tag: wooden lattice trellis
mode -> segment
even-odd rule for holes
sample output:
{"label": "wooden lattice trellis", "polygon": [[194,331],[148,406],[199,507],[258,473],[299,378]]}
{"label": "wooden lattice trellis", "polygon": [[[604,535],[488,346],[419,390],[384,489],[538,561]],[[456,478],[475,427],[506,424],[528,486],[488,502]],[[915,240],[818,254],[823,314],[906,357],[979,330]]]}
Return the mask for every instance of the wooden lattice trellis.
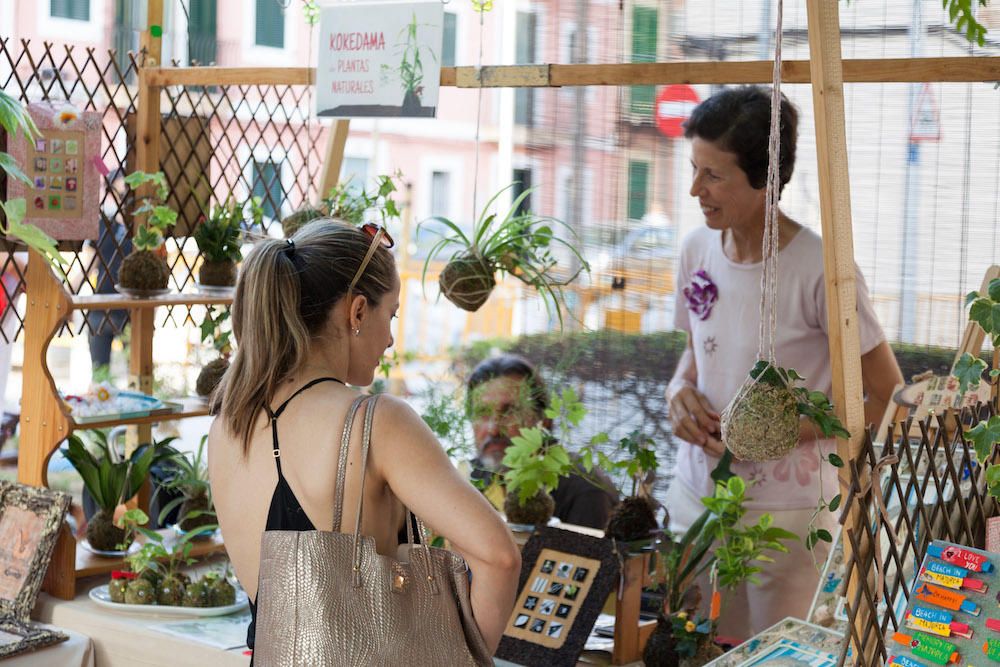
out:
{"label": "wooden lattice trellis", "polygon": [[[313,197],[321,168],[320,124],[309,120],[310,86],[300,84],[253,85],[167,86],[160,93],[161,135],[158,160],[172,191],[169,203],[179,211],[178,227],[167,240],[173,287],[179,290],[192,285],[200,257],[195,241],[187,235],[207,207],[230,196],[246,197],[256,192],[262,195],[264,206],[275,213],[258,233],[271,233],[278,217]],[[0,87],[21,101],[68,100],[82,109],[103,113],[102,157],[111,174],[136,170],[134,138],[139,100],[137,74],[144,61],[144,54],[129,54],[123,58],[113,50],[84,49],[8,38],[0,39]],[[80,243],[63,243],[61,247],[69,263],[67,288],[74,294],[93,294],[97,290],[98,270],[112,274],[108,267],[125,254],[124,239],[111,241],[114,250],[105,257]],[[114,221],[120,218],[131,236],[131,202],[123,200],[106,179],[101,196],[100,224],[113,240]],[[16,285],[7,287],[12,317],[18,320],[15,336],[21,336],[24,314],[14,298],[24,287],[22,271],[10,253],[18,248],[3,238],[0,247],[5,257],[0,270],[10,269],[21,278]],[[191,306],[164,309],[162,324],[185,325],[193,322]],[[254,160],[272,160],[276,166],[273,178],[267,181],[251,166]],[[85,317],[63,331],[71,335],[86,332],[94,321]],[[99,327],[109,326],[108,319],[98,318]]]}
{"label": "wooden lattice trellis", "polygon": [[[983,466],[976,461],[972,445],[963,438],[961,428],[950,432],[942,415],[918,423],[920,438],[909,437],[911,421],[893,425],[883,448],[873,446],[874,433],[867,433],[860,456],[851,463],[851,483],[846,505],[857,507],[861,518],[854,529],[845,528],[845,538],[850,546],[845,566],[844,580],[847,592],[845,604],[851,641],[845,641],[841,663],[882,665],[894,649],[887,637],[902,627],[902,610],[908,602],[919,566],[931,541],[938,539],[984,548],[986,519],[997,514],[1000,504],[988,493]],[[966,427],[999,412],[995,391],[993,404],[962,412],[961,421]],[[884,575],[883,604],[878,604],[875,550],[880,551]],[[875,489],[866,482],[876,474],[887,513],[881,513]],[[864,647],[865,656],[845,657],[849,644]]]}

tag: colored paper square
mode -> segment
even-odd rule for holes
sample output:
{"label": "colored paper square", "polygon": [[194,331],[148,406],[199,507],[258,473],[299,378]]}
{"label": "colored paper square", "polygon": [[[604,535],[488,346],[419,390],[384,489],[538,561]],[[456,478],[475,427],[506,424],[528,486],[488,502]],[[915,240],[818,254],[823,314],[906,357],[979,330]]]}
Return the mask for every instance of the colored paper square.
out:
{"label": "colored paper square", "polygon": [[61,210],[62,208],[60,195],[50,195],[48,198],[48,209],[53,210]]}
{"label": "colored paper square", "polygon": [[55,138],[51,140],[50,145],[51,153],[55,155],[63,153],[64,145],[64,141],[61,139]]}
{"label": "colored paper square", "polygon": [[35,148],[36,152],[44,153],[47,149],[47,142],[45,138],[37,138],[35,141]]}
{"label": "colored paper square", "polygon": [[41,190],[46,189],[46,184],[45,177],[38,176],[34,178],[34,184],[36,189]]}
{"label": "colored paper square", "polygon": [[62,173],[63,169],[63,160],[60,158],[49,158],[49,171],[53,173]]}
{"label": "colored paper square", "polygon": [[77,197],[66,195],[63,200],[63,208],[68,211],[77,209]]}
{"label": "colored paper square", "polygon": [[59,190],[63,189],[63,178],[60,176],[50,177],[49,183],[49,187],[55,190]]}
{"label": "colored paper square", "polygon": [[77,158],[66,158],[64,165],[66,174],[76,174],[78,171],[79,163]]}
{"label": "colored paper square", "polygon": [[35,171],[39,172],[43,172],[47,171],[48,167],[48,162],[47,158],[43,157],[35,157]]}
{"label": "colored paper square", "polygon": [[65,180],[65,188],[68,192],[71,191],[76,191],[78,182],[76,177],[67,177]]}
{"label": "colored paper square", "polygon": [[65,146],[67,155],[77,155],[79,150],[78,141],[76,140],[67,140]]}

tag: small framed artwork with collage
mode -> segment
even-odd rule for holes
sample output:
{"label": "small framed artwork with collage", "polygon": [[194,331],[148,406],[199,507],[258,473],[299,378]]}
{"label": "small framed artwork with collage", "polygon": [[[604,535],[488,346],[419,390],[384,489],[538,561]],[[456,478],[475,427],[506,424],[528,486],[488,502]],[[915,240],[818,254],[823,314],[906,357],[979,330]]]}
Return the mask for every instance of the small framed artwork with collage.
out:
{"label": "small framed artwork with collage", "polygon": [[517,600],[497,653],[498,657],[520,664],[574,665],[605,602],[618,580],[619,563],[611,541],[555,528],[544,528],[531,537],[522,551],[522,569]]}

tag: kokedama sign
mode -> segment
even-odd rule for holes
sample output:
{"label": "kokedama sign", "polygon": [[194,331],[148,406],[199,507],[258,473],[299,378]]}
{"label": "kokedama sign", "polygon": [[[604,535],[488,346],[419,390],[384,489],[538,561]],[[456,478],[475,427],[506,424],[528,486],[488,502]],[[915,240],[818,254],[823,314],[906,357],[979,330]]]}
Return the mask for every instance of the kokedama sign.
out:
{"label": "kokedama sign", "polygon": [[440,76],[440,56],[442,41],[443,5],[437,0],[427,2],[382,2],[338,3],[322,8],[317,61],[317,115],[329,117],[434,117],[436,109]]}

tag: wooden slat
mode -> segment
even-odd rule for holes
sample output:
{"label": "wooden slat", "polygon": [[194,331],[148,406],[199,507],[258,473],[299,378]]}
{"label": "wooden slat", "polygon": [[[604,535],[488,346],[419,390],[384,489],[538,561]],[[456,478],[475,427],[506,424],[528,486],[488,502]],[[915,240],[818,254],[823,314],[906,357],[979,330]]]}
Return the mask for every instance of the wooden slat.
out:
{"label": "wooden slat", "polygon": [[217,305],[230,305],[233,299],[232,295],[212,295],[197,293],[174,293],[161,296],[145,298],[139,298],[118,294],[102,294],[71,297],[71,307],[80,310],[100,310],[123,309],[152,308],[164,306]]}
{"label": "wooden slat", "polygon": [[150,84],[157,86],[182,85],[186,86],[233,85],[307,85],[315,82],[315,68],[303,67],[229,67],[205,66],[203,67],[169,68],[154,68],[149,70]]}
{"label": "wooden slat", "polygon": [[[854,259],[840,36],[839,3],[826,0],[807,0],[807,7],[823,244],[824,270],[832,376],[832,401],[841,420],[852,435],[850,440],[837,439],[837,451],[843,461],[851,462],[861,454],[865,427],[859,331],[856,304],[857,289]],[[862,517],[859,504],[853,501],[848,508],[848,517],[843,529],[857,533]],[[839,470],[840,492],[846,499],[851,481],[849,465]],[[866,611],[860,610],[855,619],[855,627],[861,632],[867,622]],[[852,599],[858,587],[858,577],[849,577],[847,599]],[[868,655],[871,647],[853,646],[855,656]],[[845,542],[845,562],[851,559],[851,545]]]}
{"label": "wooden slat", "polygon": [[[147,25],[146,30],[140,33],[140,51],[145,51],[147,55],[147,66],[157,66],[161,63],[162,55],[162,32],[164,25],[163,0],[146,0],[146,7]],[[161,37],[153,37],[152,32],[153,25],[161,28]]]}
{"label": "wooden slat", "polygon": [[[707,84],[735,84],[770,83],[773,65],[771,61],[681,61],[662,63],[580,64],[573,65],[559,64],[484,67],[480,78],[475,67],[441,67],[440,85],[444,87],[532,87],[598,85],[662,85],[674,83]],[[906,59],[855,59],[843,61],[843,79],[844,83],[913,82],[984,82],[1000,80],[1000,57],[949,57]],[[152,68],[148,70],[149,85],[307,85],[314,82],[315,69],[298,67],[267,68],[191,67],[187,68]],[[805,60],[783,61],[782,80],[787,83],[809,84],[810,63]]]}
{"label": "wooden slat", "polygon": [[348,134],[350,121],[345,119],[335,121],[332,131],[328,133],[327,148],[322,167],[322,172],[318,192],[319,199],[325,197],[338,181]]}
{"label": "wooden slat", "polygon": [[82,423],[72,422],[73,428],[81,430],[91,429],[106,428],[121,425],[146,425],[208,415],[209,411],[207,403],[200,399],[177,399],[171,401],[181,403],[185,406],[180,412],[154,414],[149,416],[129,418],[118,418]]}
{"label": "wooden slat", "polygon": [[44,257],[29,249],[26,277],[27,293],[27,307],[24,321],[25,333],[24,366],[26,370],[23,380],[20,426],[20,446],[18,460],[18,482],[35,486],[47,486],[47,461],[60,442],[70,433],[69,421],[59,408],[55,384],[47,365],[47,351],[51,340],[71,310],[65,290],[56,279]]}

